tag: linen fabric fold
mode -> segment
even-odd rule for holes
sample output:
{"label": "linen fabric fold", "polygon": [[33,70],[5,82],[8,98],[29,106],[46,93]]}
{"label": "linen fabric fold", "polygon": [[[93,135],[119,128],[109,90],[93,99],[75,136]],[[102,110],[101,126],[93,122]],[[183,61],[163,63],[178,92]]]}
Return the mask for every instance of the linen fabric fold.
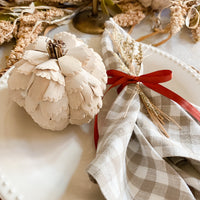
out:
{"label": "linen fabric fold", "polygon": [[[175,120],[181,127],[181,129],[171,122],[166,122],[164,126],[170,138],[163,136],[150,118],[137,92],[136,86],[131,84],[125,87],[119,95],[112,96],[113,94],[109,96],[113,101],[110,105],[106,105],[99,114],[99,142],[95,158],[88,167],[88,172],[97,182],[106,199],[111,200],[156,200],[167,199],[171,200],[184,199],[190,200],[195,199],[200,199],[200,125],[180,106],[169,99],[143,86],[142,87],[145,94],[151,101],[155,105],[164,112]],[[103,35],[102,42],[102,46],[103,58],[107,69],[120,69],[120,64],[116,57],[115,47],[110,38],[114,31],[118,31],[124,37],[131,37],[111,20],[106,23],[106,28]],[[115,93],[114,87],[110,93]]]}

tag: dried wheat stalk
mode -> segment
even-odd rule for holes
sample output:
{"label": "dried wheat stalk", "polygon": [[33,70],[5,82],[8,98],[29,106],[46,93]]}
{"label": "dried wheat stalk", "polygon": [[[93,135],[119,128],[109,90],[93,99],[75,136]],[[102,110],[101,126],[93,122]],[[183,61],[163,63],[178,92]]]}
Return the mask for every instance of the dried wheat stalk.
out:
{"label": "dried wheat stalk", "polygon": [[[112,35],[111,39],[113,43],[116,52],[117,51],[118,58],[122,61],[126,61],[122,66],[122,70],[123,72],[125,68],[127,73],[137,76],[142,66],[143,55],[142,48],[140,44],[138,45],[140,46],[136,47],[135,42],[131,37],[125,37],[120,34],[117,30],[115,30]],[[169,136],[164,127],[164,122],[165,120],[174,122],[180,129],[180,127],[172,118],[162,111],[150,101],[150,100],[145,94],[142,90],[139,83],[136,84],[136,85],[138,93],[152,121],[166,137],[170,137]],[[133,63],[133,62],[138,66],[136,67],[132,67]],[[128,107],[130,106],[129,104]]]}

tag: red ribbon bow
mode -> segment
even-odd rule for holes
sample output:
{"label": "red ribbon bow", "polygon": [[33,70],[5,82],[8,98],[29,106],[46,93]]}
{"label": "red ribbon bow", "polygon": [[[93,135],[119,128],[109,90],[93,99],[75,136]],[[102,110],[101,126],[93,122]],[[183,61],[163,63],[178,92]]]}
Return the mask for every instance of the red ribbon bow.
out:
{"label": "red ribbon bow", "polygon": [[[172,79],[172,71],[170,70],[161,70],[146,74],[140,76],[136,76],[130,75],[120,71],[114,70],[107,70],[107,75],[111,77],[109,78],[108,79],[108,85],[111,85],[106,92],[110,90],[112,88],[116,86],[119,86],[117,90],[119,94],[123,89],[123,88],[129,84],[134,84],[138,82],[140,82],[147,87],[155,91],[172,100],[179,104],[182,107],[195,118],[200,122],[200,112],[193,106],[190,103],[174,92],[159,84],[160,83],[166,82]],[[97,147],[99,136],[98,132],[97,115],[96,115],[95,119],[94,132],[94,136],[95,146]]]}

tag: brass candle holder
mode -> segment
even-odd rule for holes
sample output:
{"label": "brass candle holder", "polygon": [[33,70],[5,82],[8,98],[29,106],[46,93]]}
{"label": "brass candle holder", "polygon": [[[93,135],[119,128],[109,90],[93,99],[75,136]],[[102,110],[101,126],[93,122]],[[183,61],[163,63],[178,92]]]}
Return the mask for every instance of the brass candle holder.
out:
{"label": "brass candle holder", "polygon": [[82,11],[76,15],[73,19],[73,23],[75,28],[82,32],[92,34],[101,34],[104,30],[104,24],[106,20],[107,20],[109,16],[105,14],[100,10],[98,8],[99,1],[97,0],[93,0],[92,3],[92,9],[90,9]]}

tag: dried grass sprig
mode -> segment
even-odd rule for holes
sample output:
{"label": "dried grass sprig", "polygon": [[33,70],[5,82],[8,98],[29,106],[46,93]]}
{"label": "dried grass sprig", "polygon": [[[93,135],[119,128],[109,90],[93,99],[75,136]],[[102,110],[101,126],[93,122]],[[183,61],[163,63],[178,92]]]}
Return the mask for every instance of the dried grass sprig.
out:
{"label": "dried grass sprig", "polygon": [[126,73],[135,74],[135,71],[133,63],[134,57],[133,57],[135,49],[135,43],[133,42],[131,37],[127,37],[125,38],[121,37],[121,35],[116,29],[110,36],[114,45],[114,47],[116,51],[117,52],[119,57],[122,61],[124,64],[123,69]]}
{"label": "dried grass sprig", "polygon": [[167,137],[169,137],[168,133],[167,132],[164,127],[165,123],[164,120],[170,121],[174,123],[177,127],[181,128],[179,124],[172,118],[168,115],[162,111],[150,101],[150,99],[146,96],[138,84],[138,89],[140,97],[150,117],[153,123],[158,126],[158,127],[163,134]]}
{"label": "dried grass sprig", "polygon": [[[121,34],[115,29],[112,33],[111,39],[116,52],[120,60],[125,61],[129,60],[128,61],[128,63],[124,61],[124,64],[128,70],[130,72],[127,72],[127,73],[138,76],[142,66],[143,56],[142,48],[141,44],[136,44],[134,40],[129,36],[125,37]],[[136,85],[136,90],[140,97],[140,98],[144,105],[152,121],[166,137],[170,137],[164,127],[164,122],[165,120],[170,121],[177,125],[180,129],[181,128],[176,122],[175,120],[162,111],[155,105],[153,104],[143,91],[138,82]],[[131,100],[134,96],[135,92],[135,90],[134,90],[128,102],[127,106],[126,111],[122,117],[126,116],[128,108],[129,108],[131,101]],[[131,69],[133,61],[137,66],[133,68],[132,67]],[[124,66],[123,68],[120,70],[124,70]]]}

